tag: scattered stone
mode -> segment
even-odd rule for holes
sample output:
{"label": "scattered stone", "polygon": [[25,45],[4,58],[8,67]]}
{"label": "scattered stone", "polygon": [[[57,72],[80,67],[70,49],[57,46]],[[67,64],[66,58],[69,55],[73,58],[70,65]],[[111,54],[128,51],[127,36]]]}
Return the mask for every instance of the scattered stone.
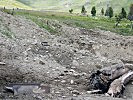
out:
{"label": "scattered stone", "polygon": [[44,46],[51,46],[47,43],[49,42],[41,42],[41,45]]}
{"label": "scattered stone", "polygon": [[73,84],[74,82],[74,80],[71,80],[70,83]]}
{"label": "scattered stone", "polygon": [[74,73],[76,71],[72,69],[69,70],[71,71],[68,71]]}
{"label": "scattered stone", "polygon": [[39,62],[39,64],[44,65],[45,65],[45,61],[44,63],[41,59]]}
{"label": "scattered stone", "polygon": [[133,85],[133,81],[131,84]]}
{"label": "scattered stone", "polygon": [[50,93],[50,87],[46,86],[43,84],[10,84],[6,86],[5,89],[5,90],[9,92],[13,92],[15,94],[13,95],[24,94],[28,94],[41,93]]}
{"label": "scattered stone", "polygon": [[58,91],[56,91],[55,94],[60,94],[60,92]]}
{"label": "scattered stone", "polygon": [[2,62],[0,62],[0,65],[6,65],[6,63]]}
{"label": "scattered stone", "polygon": [[70,71],[67,70],[65,71],[64,72],[64,73],[68,73]]}
{"label": "scattered stone", "polygon": [[74,66],[78,67],[79,65],[79,63],[75,60],[74,59],[72,63],[73,65]]}
{"label": "scattered stone", "polygon": [[76,69],[76,67],[74,66],[70,67],[73,69]]}
{"label": "scattered stone", "polygon": [[68,90],[69,88],[70,92],[73,88],[71,87],[67,87]]}
{"label": "scattered stone", "polygon": [[66,83],[66,81],[64,80],[62,80],[61,83]]}
{"label": "scattered stone", "polygon": [[36,96],[37,99],[42,100],[44,99],[40,96]]}
{"label": "scattered stone", "polygon": [[74,76],[79,78],[81,75],[79,74],[75,73],[73,74]]}
{"label": "scattered stone", "polygon": [[62,96],[62,98],[66,98],[66,96]]}
{"label": "scattered stone", "polygon": [[94,65],[97,67],[95,68],[101,69],[102,67],[102,65],[98,64]]}
{"label": "scattered stone", "polygon": [[75,97],[78,95],[74,94],[72,95]]}
{"label": "scattered stone", "polygon": [[[85,80],[88,78],[89,70],[92,70],[96,68],[100,69],[103,67],[95,64],[99,64],[105,66],[112,63],[112,61],[108,62],[108,59],[118,60],[122,58],[128,60],[123,60],[123,63],[128,63],[133,64],[132,55],[133,48],[132,44],[133,38],[129,36],[130,37],[125,37],[118,35],[114,35],[114,33],[109,33],[105,31],[99,30],[98,31],[92,30],[86,30],[85,27],[82,31],[78,28],[70,27],[63,24],[59,30],[57,25],[52,25],[51,22],[58,23],[51,20],[48,24],[51,26],[55,26],[56,31],[63,32],[63,34],[57,35],[52,35],[44,29],[39,28],[38,26],[31,22],[25,19],[4,14],[2,11],[0,14],[2,21],[0,27],[2,32],[2,27],[5,27],[6,23],[11,23],[7,26],[15,35],[13,39],[8,38],[4,35],[0,34],[0,57],[1,61],[7,61],[10,68],[6,68],[5,64],[0,62],[1,72],[0,76],[1,84],[5,84],[5,82],[34,82],[38,80],[46,82],[52,84],[53,90],[57,89],[53,86],[56,85],[63,85],[58,87],[57,86],[59,93],[63,96],[66,92],[66,95],[70,95],[68,91],[60,89],[64,85],[66,85],[71,92],[74,88],[78,89],[87,82],[89,82]],[[15,69],[17,67],[22,73],[22,77],[16,75],[14,78],[14,71],[10,70],[11,67],[12,70],[12,64]],[[125,43],[127,43],[129,47],[124,50]],[[85,71],[87,73],[82,74],[81,71]],[[55,84],[61,82],[66,84]],[[42,18],[37,18],[41,21],[43,21]],[[122,46],[118,44],[122,42],[123,43]],[[70,52],[73,54],[71,55],[67,54]],[[101,57],[107,57],[107,60]],[[57,78],[54,81],[54,77],[59,77]],[[17,56],[17,60],[13,58]],[[54,94],[53,92],[52,96],[54,99]],[[65,82],[65,79],[68,79],[67,82]],[[37,60],[33,58],[38,57]],[[76,93],[72,95],[77,96]],[[13,79],[9,78],[10,75]],[[24,60],[25,57],[29,57]],[[70,71],[69,69],[75,69]],[[4,75],[3,77],[3,73],[7,73]],[[68,87],[72,85],[74,87]],[[81,91],[85,91],[82,88]],[[101,79],[106,78],[105,76]],[[133,67],[131,65],[130,69]],[[130,44],[128,42],[130,40]],[[5,81],[5,77],[7,77],[6,79]],[[83,82],[81,81],[83,78]],[[58,97],[58,93],[56,96]],[[60,41],[60,43],[57,42]],[[45,59],[45,61],[42,60]],[[94,54],[99,54],[97,55]],[[92,67],[95,66],[97,67]]]}
{"label": "scattered stone", "polygon": [[80,74],[83,76],[86,76],[88,74],[84,72]]}
{"label": "scattered stone", "polygon": [[80,94],[79,91],[75,90],[73,90],[72,93],[76,95],[79,95]]}
{"label": "scattered stone", "polygon": [[58,76],[64,76],[66,75],[62,73]]}
{"label": "scattered stone", "polygon": [[125,99],[128,97],[124,96],[122,97]]}

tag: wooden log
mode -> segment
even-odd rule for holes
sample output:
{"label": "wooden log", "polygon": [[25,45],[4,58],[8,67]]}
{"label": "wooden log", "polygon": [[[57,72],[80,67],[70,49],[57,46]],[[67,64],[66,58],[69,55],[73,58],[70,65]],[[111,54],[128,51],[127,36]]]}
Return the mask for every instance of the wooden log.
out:
{"label": "wooden log", "polygon": [[125,86],[133,77],[133,71],[130,71],[126,73],[119,78],[114,80],[111,84],[108,91],[106,95],[109,95],[113,97],[120,97],[123,93]]}
{"label": "wooden log", "polygon": [[123,64],[118,64],[108,67],[106,67],[100,70],[100,71],[103,75],[108,76],[108,80],[113,80],[128,72],[129,70],[129,68]]}
{"label": "wooden log", "polygon": [[113,80],[120,77],[122,75],[128,72],[129,70],[130,69],[123,64],[118,64],[114,65],[110,67],[106,67],[91,74],[90,78],[89,79],[89,83],[91,84],[88,84],[92,86],[89,86],[96,90],[100,90],[103,92],[101,93],[106,93],[107,92],[110,85]]}

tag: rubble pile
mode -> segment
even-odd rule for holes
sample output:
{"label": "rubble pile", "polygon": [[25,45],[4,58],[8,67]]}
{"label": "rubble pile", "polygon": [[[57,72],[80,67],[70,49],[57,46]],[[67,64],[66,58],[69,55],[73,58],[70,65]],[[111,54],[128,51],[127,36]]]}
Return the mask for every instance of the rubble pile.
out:
{"label": "rubble pile", "polygon": [[[64,99],[69,100],[77,99],[86,100],[99,100],[99,96],[101,100],[105,99],[112,100],[116,100],[116,98],[106,97],[105,95],[89,94],[88,87],[88,80],[89,76],[92,76],[92,83],[97,84],[97,81],[93,80],[93,77],[97,78],[101,84],[103,88],[99,88],[99,85],[94,88],[98,89],[104,93],[107,93],[115,96],[116,95],[114,91],[112,91],[112,86],[116,83],[115,79],[122,80],[123,84],[126,84],[127,79],[127,83],[130,78],[126,76],[129,76],[133,74],[124,66],[128,63],[128,69],[130,64],[133,64],[133,37],[129,36],[125,37],[108,31],[104,31],[97,29],[94,30],[74,27],[69,26],[64,23],[57,21],[49,20],[48,24],[52,27],[56,29],[56,31],[60,33],[58,35],[51,33],[44,29],[42,29],[30,20],[22,17],[23,16],[14,16],[1,12],[0,13],[0,28],[8,31],[0,31],[0,93],[0,99],[15,99],[22,100],[20,99],[33,100],[48,100],[46,99],[60,100]],[[50,93],[37,93],[33,95],[25,94],[23,96],[23,89],[27,86],[20,86],[23,84],[40,84],[50,87]],[[132,100],[133,96],[133,86],[130,82],[127,86],[123,94],[124,98],[130,99]],[[20,95],[15,95],[9,92],[4,91],[5,86],[9,86],[7,88],[12,90],[14,87],[20,88],[19,93],[15,92],[15,93]],[[115,66],[112,69],[104,70],[103,69],[111,66]],[[96,70],[100,70],[97,71],[92,75],[92,71]],[[31,90],[34,88],[28,88]],[[119,100],[123,100],[121,97]],[[4,33],[10,33],[10,37],[9,34]],[[132,66],[129,67],[132,69]],[[118,67],[115,65],[119,65]],[[19,94],[21,91],[21,95]],[[36,87],[39,88],[39,86]]]}

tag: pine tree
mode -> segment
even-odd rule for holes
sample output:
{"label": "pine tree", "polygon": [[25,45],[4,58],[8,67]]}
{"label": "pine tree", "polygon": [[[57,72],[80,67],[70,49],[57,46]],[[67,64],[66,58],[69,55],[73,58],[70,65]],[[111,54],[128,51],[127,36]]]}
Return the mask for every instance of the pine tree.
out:
{"label": "pine tree", "polygon": [[110,13],[108,13],[110,18],[114,17],[113,16],[113,11],[112,7],[109,7],[108,11],[109,10],[108,12]]}
{"label": "pine tree", "polygon": [[122,8],[121,13],[120,13],[122,18],[126,18],[127,16],[127,14],[124,8]]}
{"label": "pine tree", "polygon": [[105,16],[109,16],[109,8],[107,8],[105,14]]}
{"label": "pine tree", "polygon": [[92,16],[96,16],[96,10],[95,6],[93,6],[91,12]]}
{"label": "pine tree", "polygon": [[86,14],[87,11],[86,10],[84,6],[82,6],[81,14],[82,12],[82,14]]}
{"label": "pine tree", "polygon": [[102,8],[101,10],[101,14],[104,15],[104,9]]}
{"label": "pine tree", "polygon": [[73,13],[73,9],[71,9],[68,11],[72,14]]}

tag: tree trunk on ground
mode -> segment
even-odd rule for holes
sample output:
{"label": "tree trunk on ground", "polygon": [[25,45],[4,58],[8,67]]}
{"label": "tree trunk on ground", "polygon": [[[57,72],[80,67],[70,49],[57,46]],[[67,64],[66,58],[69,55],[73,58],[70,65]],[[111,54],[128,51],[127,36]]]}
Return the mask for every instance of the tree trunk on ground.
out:
{"label": "tree trunk on ground", "polygon": [[107,92],[111,82],[115,79],[119,78],[121,76],[129,71],[129,68],[127,67],[123,64],[116,64],[118,65],[114,65],[110,67],[106,67],[102,69],[97,71],[97,72],[91,74],[90,78],[89,79],[90,87],[94,88],[92,89],[100,90],[103,92],[101,93],[106,93]]}
{"label": "tree trunk on ground", "polygon": [[123,93],[123,89],[124,91],[125,86],[133,77],[133,71],[128,71],[130,72],[126,73],[119,78],[114,80],[111,84],[107,93],[107,95],[111,95],[113,97],[120,97]]}
{"label": "tree trunk on ground", "polygon": [[106,67],[100,70],[101,73],[105,76],[107,76],[108,80],[113,80],[128,72],[129,70],[129,68],[123,64],[115,64],[117,65],[113,65],[110,67]]}

